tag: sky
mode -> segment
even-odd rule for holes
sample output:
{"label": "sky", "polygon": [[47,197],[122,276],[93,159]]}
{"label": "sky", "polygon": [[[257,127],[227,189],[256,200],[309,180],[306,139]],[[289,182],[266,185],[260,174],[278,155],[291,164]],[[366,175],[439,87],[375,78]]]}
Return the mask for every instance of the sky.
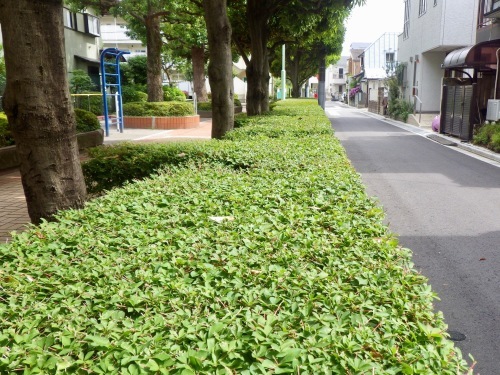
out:
{"label": "sky", "polygon": [[349,55],[349,46],[354,42],[361,42],[372,43],[377,40],[380,36],[386,32],[402,32],[403,28],[404,4],[404,0],[366,0],[364,6],[356,7],[352,10],[351,14],[346,23],[346,30],[342,55],[345,56]]}

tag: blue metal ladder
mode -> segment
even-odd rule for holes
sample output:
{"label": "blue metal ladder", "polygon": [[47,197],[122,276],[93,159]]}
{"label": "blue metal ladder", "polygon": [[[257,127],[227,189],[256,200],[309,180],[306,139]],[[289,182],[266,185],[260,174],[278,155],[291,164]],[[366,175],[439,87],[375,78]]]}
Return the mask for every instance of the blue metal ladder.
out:
{"label": "blue metal ladder", "polygon": [[[110,121],[107,96],[115,96],[116,110],[117,115],[115,119],[111,121],[112,124],[116,124],[117,130],[121,133],[123,133],[123,119],[122,96],[120,69],[120,62],[121,58],[124,54],[128,54],[131,52],[121,51],[115,48],[107,48],[102,52],[100,57],[101,77],[101,81],[104,111],[105,131],[106,138],[109,136],[109,131]],[[114,89],[115,93],[112,93],[112,89]]]}

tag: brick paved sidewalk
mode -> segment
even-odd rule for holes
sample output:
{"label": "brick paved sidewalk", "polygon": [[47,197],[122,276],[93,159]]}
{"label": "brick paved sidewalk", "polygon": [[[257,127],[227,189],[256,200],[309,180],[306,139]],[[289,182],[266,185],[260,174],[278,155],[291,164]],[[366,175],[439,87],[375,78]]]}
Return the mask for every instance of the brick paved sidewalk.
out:
{"label": "brick paved sidewalk", "polygon": [[[15,169],[0,171],[0,243],[4,243],[10,241],[10,233],[13,231],[19,232],[24,230],[30,221],[27,211],[26,201],[24,195],[19,171]],[[125,129],[124,133],[111,132],[109,137],[105,139],[105,144],[115,143],[122,141],[145,142],[159,142],[176,141],[190,139],[210,139],[211,135],[211,119],[203,119],[197,128],[187,129],[165,130],[163,131],[159,130]]]}

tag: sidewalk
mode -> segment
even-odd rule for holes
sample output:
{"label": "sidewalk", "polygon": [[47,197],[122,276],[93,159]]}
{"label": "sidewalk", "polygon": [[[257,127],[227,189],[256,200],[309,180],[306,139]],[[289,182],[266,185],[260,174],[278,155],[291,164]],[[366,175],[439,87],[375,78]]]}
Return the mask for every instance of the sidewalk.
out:
{"label": "sidewalk", "polygon": [[[4,243],[10,241],[10,233],[13,231],[19,232],[24,230],[30,221],[28,213],[19,170],[18,168],[0,171],[0,243]],[[104,144],[111,144],[125,141],[140,142],[163,142],[199,139],[211,139],[211,119],[201,119],[200,124],[197,128],[187,129],[165,130],[131,129],[125,129],[123,133],[118,133],[115,129],[111,129],[109,137],[105,137]]]}

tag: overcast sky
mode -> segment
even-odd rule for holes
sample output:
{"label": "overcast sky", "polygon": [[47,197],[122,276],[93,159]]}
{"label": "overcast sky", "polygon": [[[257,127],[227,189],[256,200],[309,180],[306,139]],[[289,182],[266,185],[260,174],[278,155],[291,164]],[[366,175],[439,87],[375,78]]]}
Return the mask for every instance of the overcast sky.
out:
{"label": "overcast sky", "polygon": [[404,5],[403,0],[366,0],[366,5],[359,7],[355,7],[346,23],[346,32],[343,47],[342,55],[349,55],[349,47],[352,42],[362,42],[371,43],[378,39],[384,32],[402,32],[403,27]]}

